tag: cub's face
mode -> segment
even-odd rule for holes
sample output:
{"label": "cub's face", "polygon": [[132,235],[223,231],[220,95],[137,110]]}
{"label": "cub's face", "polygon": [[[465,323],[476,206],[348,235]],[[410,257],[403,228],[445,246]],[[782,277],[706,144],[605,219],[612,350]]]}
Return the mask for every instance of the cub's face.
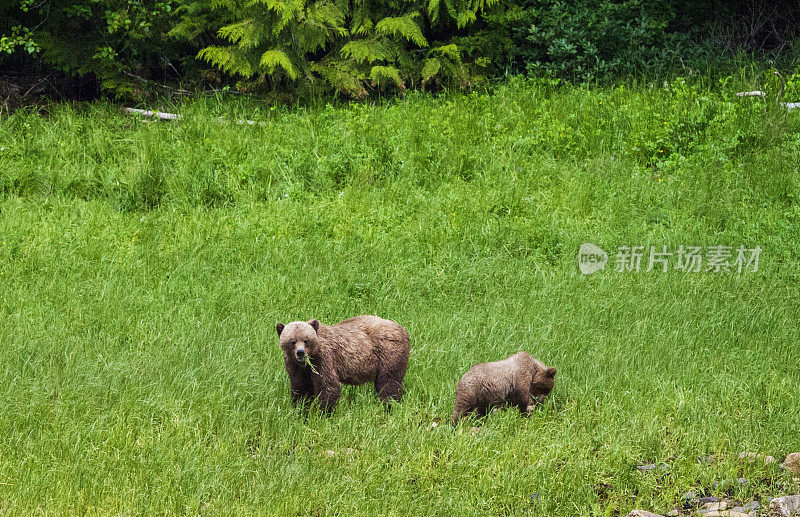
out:
{"label": "cub's face", "polygon": [[313,319],[307,322],[297,321],[285,325],[279,322],[276,326],[280,345],[287,357],[293,358],[300,363],[305,363],[306,359],[317,357],[319,350],[319,342],[317,332],[320,325],[319,320]]}
{"label": "cub's face", "polygon": [[541,402],[553,389],[556,369],[551,367],[545,367],[543,368],[537,368],[531,383],[531,396]]}

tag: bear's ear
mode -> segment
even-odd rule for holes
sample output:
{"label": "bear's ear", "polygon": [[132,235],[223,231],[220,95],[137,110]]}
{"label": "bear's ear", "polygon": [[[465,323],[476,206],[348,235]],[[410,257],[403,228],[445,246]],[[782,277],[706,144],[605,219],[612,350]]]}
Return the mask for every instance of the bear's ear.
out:
{"label": "bear's ear", "polygon": [[308,321],[308,324],[312,326],[313,329],[314,327],[315,332],[318,332],[320,324],[320,323],[317,319],[313,319]]}
{"label": "bear's ear", "polygon": [[557,372],[556,368],[550,367],[548,367],[545,373],[545,377],[548,378],[554,378]]}
{"label": "bear's ear", "polygon": [[277,323],[276,327],[277,335],[278,333],[279,337],[284,329],[285,325],[281,323]]}

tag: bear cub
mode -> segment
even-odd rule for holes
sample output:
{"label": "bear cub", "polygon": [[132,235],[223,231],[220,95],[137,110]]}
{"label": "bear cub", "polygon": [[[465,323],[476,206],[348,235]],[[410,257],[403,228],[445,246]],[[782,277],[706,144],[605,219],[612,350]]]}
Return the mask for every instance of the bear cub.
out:
{"label": "bear cub", "polygon": [[521,412],[527,416],[533,409],[534,402],[540,401],[552,391],[556,369],[547,366],[524,351],[520,351],[504,360],[477,364],[464,374],[457,385],[454,411],[452,415],[452,422],[454,426],[461,417],[470,412],[475,411],[482,416],[486,414],[489,408],[507,403],[518,407]]}
{"label": "bear cub", "polygon": [[381,400],[393,399],[398,401],[402,395],[402,385],[409,359],[410,343],[408,332],[398,323],[374,316],[363,315],[354,317],[333,325],[327,326],[314,319],[307,322],[297,321],[286,324],[278,323],[276,328],[284,355],[285,368],[289,377],[292,397],[295,402],[315,396],[326,413],[332,410],[340,396],[340,384],[358,385],[371,382]]}

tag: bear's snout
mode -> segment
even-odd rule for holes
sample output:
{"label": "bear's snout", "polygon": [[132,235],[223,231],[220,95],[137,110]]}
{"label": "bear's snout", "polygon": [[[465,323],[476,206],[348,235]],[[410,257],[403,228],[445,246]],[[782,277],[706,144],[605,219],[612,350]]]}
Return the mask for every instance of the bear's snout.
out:
{"label": "bear's snout", "polygon": [[297,360],[302,362],[306,357],[306,351],[304,347],[301,346],[296,348],[295,353]]}

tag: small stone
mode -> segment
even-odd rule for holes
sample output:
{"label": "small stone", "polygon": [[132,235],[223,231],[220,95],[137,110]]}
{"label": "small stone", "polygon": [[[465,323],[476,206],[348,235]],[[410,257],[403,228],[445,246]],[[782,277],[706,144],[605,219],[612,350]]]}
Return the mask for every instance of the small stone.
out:
{"label": "small stone", "polygon": [[715,459],[713,456],[709,455],[705,456],[702,456],[698,457],[698,463],[706,465],[710,465],[710,464],[714,463]]}
{"label": "small stone", "polygon": [[643,465],[639,465],[635,468],[641,472],[647,472],[652,471],[656,469],[656,465],[654,464],[645,464]]}
{"label": "small stone", "polygon": [[741,477],[743,478],[737,478],[737,483],[741,486],[747,485],[749,482],[750,481],[746,478]]}
{"label": "small stone", "polygon": [[791,517],[797,514],[800,514],[800,495],[792,495],[772,499],[770,503],[770,517]]}
{"label": "small stone", "polygon": [[800,452],[795,452],[788,455],[782,465],[783,468],[797,475],[800,475]]}
{"label": "small stone", "polygon": [[327,456],[330,457],[334,457],[336,453],[332,450],[327,450],[326,453]]}
{"label": "small stone", "polygon": [[437,428],[439,424],[435,421],[430,424],[430,428],[433,429]]}
{"label": "small stone", "polygon": [[718,501],[716,502],[708,502],[703,505],[704,509],[711,511],[719,511],[727,509],[727,503],[724,501]]}
{"label": "small stone", "polygon": [[674,509],[672,510],[665,515],[668,517],[679,517],[680,513],[677,509]]}
{"label": "small stone", "polygon": [[766,464],[771,464],[775,462],[775,457],[768,455],[763,455],[750,452],[743,452],[739,454],[739,459],[748,459],[749,461],[762,460]]}
{"label": "small stone", "polygon": [[539,497],[539,495],[537,492],[533,492],[530,496],[530,501],[532,502],[536,501]]}
{"label": "small stone", "polygon": [[700,507],[706,502],[714,502],[709,500],[709,498],[704,498],[698,499],[696,491],[690,491],[683,494],[681,498],[683,502],[682,506],[684,510],[694,509]]}
{"label": "small stone", "polygon": [[745,508],[744,512],[749,512],[760,508],[760,503],[757,501],[752,501],[742,506]]}
{"label": "small stone", "polygon": [[480,433],[480,429],[477,427],[472,427],[470,430],[470,431],[473,436],[478,434]]}
{"label": "small stone", "polygon": [[642,510],[634,510],[629,513],[626,517],[663,517],[663,516],[648,511]]}
{"label": "small stone", "polygon": [[703,506],[707,505],[711,503],[717,503],[720,501],[719,498],[712,496],[706,496],[699,498],[698,503]]}

